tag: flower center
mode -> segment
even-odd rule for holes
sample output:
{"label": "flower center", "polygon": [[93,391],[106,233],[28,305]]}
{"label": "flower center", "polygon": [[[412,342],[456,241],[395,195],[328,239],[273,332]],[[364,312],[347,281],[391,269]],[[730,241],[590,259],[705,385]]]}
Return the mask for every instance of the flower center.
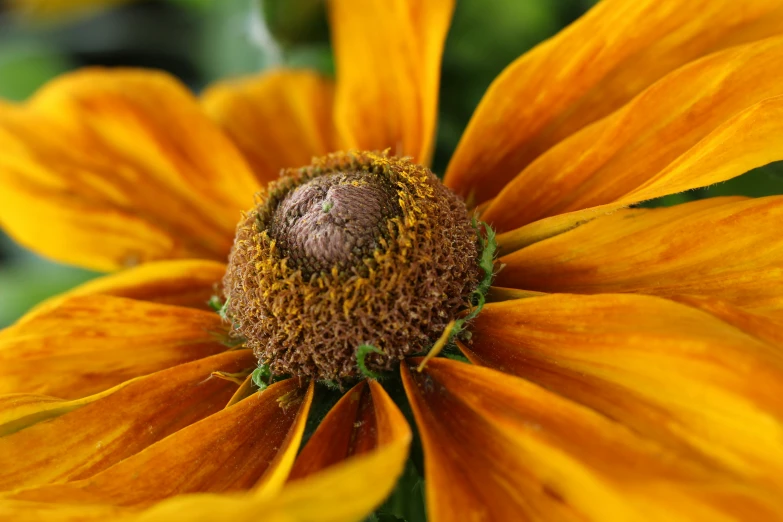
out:
{"label": "flower center", "polygon": [[308,275],[322,271],[329,272],[335,265],[342,269],[360,265],[362,259],[371,257],[373,251],[379,248],[379,238],[384,235],[387,220],[400,213],[399,205],[395,202],[395,190],[381,179],[356,173],[335,173],[310,180],[289,193],[276,209],[269,230],[270,237],[276,240],[282,255],[288,257]]}
{"label": "flower center", "polygon": [[363,350],[363,371],[389,371],[404,357],[427,350],[440,336],[450,321],[471,306],[471,296],[480,281],[479,252],[480,241],[463,202],[443,185],[428,169],[404,159],[367,152],[329,155],[304,168],[288,170],[258,196],[258,203],[239,224],[223,283],[226,302],[225,312],[235,331],[272,372],[330,380],[350,379],[360,374],[357,358],[359,346],[371,345],[372,351]]}

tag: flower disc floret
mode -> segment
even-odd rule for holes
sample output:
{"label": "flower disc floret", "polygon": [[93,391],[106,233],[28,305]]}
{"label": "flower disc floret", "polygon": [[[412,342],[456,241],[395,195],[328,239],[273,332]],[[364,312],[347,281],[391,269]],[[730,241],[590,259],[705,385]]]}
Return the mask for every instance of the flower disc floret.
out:
{"label": "flower disc floret", "polygon": [[478,236],[463,201],[444,186],[426,167],[382,153],[338,153],[314,160],[310,166],[282,171],[281,178],[257,196],[257,205],[240,221],[224,281],[227,315],[236,332],[274,374],[289,374],[327,380],[341,380],[357,376],[356,351],[363,344],[378,348],[366,358],[366,367],[376,372],[388,371],[403,357],[424,351],[439,337],[451,319],[470,306],[470,297],[480,280]]}

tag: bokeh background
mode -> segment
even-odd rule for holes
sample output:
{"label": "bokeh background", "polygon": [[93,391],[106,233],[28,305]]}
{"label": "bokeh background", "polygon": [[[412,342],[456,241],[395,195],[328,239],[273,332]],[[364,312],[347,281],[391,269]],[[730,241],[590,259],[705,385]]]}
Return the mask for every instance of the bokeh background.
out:
{"label": "bokeh background", "polygon": [[[0,99],[22,101],[50,79],[69,70],[92,65],[152,67],[171,72],[197,92],[213,80],[258,72],[267,68],[279,66],[314,68],[330,76],[334,72],[323,0],[188,0],[104,1],[105,7],[80,7],[100,0],[0,0]],[[441,174],[475,106],[494,77],[520,54],[559,31],[591,7],[595,0],[459,0],[444,54],[438,134],[434,168]],[[21,248],[0,232],[0,327],[8,325],[37,302],[99,275],[91,272],[53,263]],[[698,198],[732,194],[758,196],[783,193],[783,165],[773,164],[732,181],[651,202],[646,205],[667,205]],[[29,9],[19,11],[24,3]]]}

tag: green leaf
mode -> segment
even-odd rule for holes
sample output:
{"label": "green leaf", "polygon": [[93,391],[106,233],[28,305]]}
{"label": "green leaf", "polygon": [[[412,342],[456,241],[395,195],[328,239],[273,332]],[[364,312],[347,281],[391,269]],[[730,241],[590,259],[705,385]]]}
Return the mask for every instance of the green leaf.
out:
{"label": "green leaf", "polygon": [[2,42],[2,53],[0,53],[0,98],[21,101],[30,96],[36,89],[49,80],[68,70],[71,66],[65,57],[55,49],[44,46],[37,42],[26,41],[21,38],[14,42]]}
{"label": "green leaf", "polygon": [[380,522],[394,522],[398,521],[413,522],[427,522],[426,512],[424,480],[411,459],[409,459],[402,474],[390,496],[375,513],[376,519]]}

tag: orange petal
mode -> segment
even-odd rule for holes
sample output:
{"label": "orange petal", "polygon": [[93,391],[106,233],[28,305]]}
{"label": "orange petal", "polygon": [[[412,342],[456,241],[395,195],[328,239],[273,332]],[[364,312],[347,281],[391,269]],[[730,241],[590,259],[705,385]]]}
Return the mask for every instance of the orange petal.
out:
{"label": "orange petal", "polygon": [[236,391],[232,396],[226,406],[226,408],[230,407],[252,395],[258,391],[253,382],[252,375],[252,371],[245,379]]}
{"label": "orange petal", "polygon": [[589,222],[573,230],[534,244],[501,258],[500,262],[506,265],[495,281],[496,285],[550,292],[592,293],[635,292],[665,296],[683,294],[712,296],[749,309],[783,311],[783,281],[780,276],[783,239],[778,231],[783,217],[783,196],[754,199],[734,198],[711,198],[667,208],[622,210]]}
{"label": "orange petal", "polygon": [[[262,478],[254,484],[254,492],[259,496],[273,496],[278,494],[283,487],[289,476],[299,451],[314,392],[315,382],[311,379],[305,393],[301,388],[303,386],[301,378],[291,378],[298,382],[299,389],[291,391],[277,399],[279,409],[288,410],[295,408],[299,409],[296,418],[284,440],[277,442],[273,445],[266,441],[267,449],[273,457],[269,467]],[[278,450],[282,447],[283,451]]]}
{"label": "orange petal", "polygon": [[[600,3],[579,20],[553,38],[516,60],[492,84],[477,109],[450,164],[445,180],[446,184],[466,196],[473,194],[479,203],[491,198],[540,154],[583,127],[613,112],[656,81],[685,64],[720,49],[782,33],[783,11],[778,0],[751,0],[740,3],[730,0],[698,0],[676,6],[656,0],[608,0]],[[666,111],[659,110],[654,113],[668,118]],[[580,154],[566,159],[577,159]]]}
{"label": "orange petal", "polygon": [[643,439],[620,424],[531,383],[492,370],[443,359],[431,360],[423,374],[404,367],[403,380],[419,427],[425,452],[426,490],[429,518],[434,521],[471,520],[750,520],[763,515],[769,519],[783,504],[767,493],[746,488],[729,475],[698,462],[681,459],[657,445]]}
{"label": "orange petal", "polygon": [[64,293],[51,298],[41,303],[23,317],[20,321],[27,321],[39,314],[47,312],[59,306],[66,300],[74,296],[95,295],[108,295],[165,304],[209,310],[208,301],[214,295],[218,294],[217,288],[226,270],[226,264],[211,261],[199,260],[176,260],[152,262],[92,280]]}
{"label": "orange petal", "polygon": [[252,197],[259,187],[245,161],[228,138],[202,113],[195,98],[177,81],[163,73],[134,70],[112,70],[90,69],[64,76],[43,88],[26,105],[0,109],[0,185],[0,221],[12,237],[39,253],[53,259],[99,270],[112,270],[147,261],[171,258],[197,258],[226,259],[241,210],[252,207]]}
{"label": "orange petal", "polygon": [[[316,522],[339,522],[360,521],[380,505],[392,490],[404,466],[411,438],[411,432],[403,416],[377,383],[369,383],[377,430],[377,445],[370,450],[353,456],[314,474],[288,484],[281,490],[266,488],[246,494],[194,494],[177,496],[164,501],[140,514],[136,513],[138,508],[80,504],[77,509],[71,505],[50,503],[58,499],[46,498],[39,502],[19,500],[31,493],[17,493],[0,498],[0,517],[13,519],[33,513],[47,520],[132,520],[137,521],[202,520],[257,520],[261,513],[265,522],[304,520]],[[247,413],[243,416],[237,415],[237,423],[257,431],[257,423],[249,422]],[[257,400],[254,396],[225,411],[230,411]],[[41,491],[70,488],[71,484],[41,488]],[[130,460],[134,460],[166,443],[167,439]],[[168,453],[161,452],[160,459],[169,460]],[[78,502],[78,498],[72,497],[68,502]],[[211,429],[222,430],[220,426],[213,425]],[[120,468],[126,465],[124,461],[115,467]],[[86,486],[89,481],[80,481]],[[261,394],[262,399],[269,390]],[[212,417],[201,422],[207,423]],[[97,500],[94,495],[89,500]]]}
{"label": "orange petal", "polygon": [[335,121],[342,140],[342,147],[347,149],[380,150],[391,148],[393,154],[413,157],[418,163],[429,164],[435,135],[441,57],[454,6],[454,0],[437,0],[425,2],[414,0],[372,0],[357,2],[350,0],[334,0],[329,3],[332,35],[337,73],[335,105]]}
{"label": "orange petal", "polygon": [[56,307],[0,332],[0,393],[24,392],[56,396],[67,399],[81,397],[101,391],[134,377],[147,374],[225,351],[226,330],[218,314],[197,310],[115,297],[95,295],[69,298]]}
{"label": "orange petal", "polygon": [[[248,349],[221,354],[159,372],[137,380],[105,396],[46,422],[40,422],[15,433],[0,438],[0,468],[4,471],[0,478],[0,490],[13,489],[88,478],[137,453],[152,444],[222,409],[236,389],[236,385],[228,381],[209,377],[212,371],[234,372],[255,365],[255,358]],[[239,405],[224,411],[233,411]]]}
{"label": "orange petal", "polygon": [[128,509],[107,505],[86,506],[82,505],[66,505],[13,500],[0,498],[0,519],[12,521],[37,522],[64,522],[109,521],[130,520],[121,516],[127,515]]}
{"label": "orange petal", "polygon": [[540,157],[509,183],[482,214],[482,219],[502,230],[509,230],[548,216],[611,203],[628,204],[726,180],[783,157],[780,151],[783,144],[777,125],[783,112],[781,77],[770,75],[769,70],[783,70],[783,36],[733,48],[710,56],[671,73],[612,115],[570,137]]}
{"label": "orange petal", "polygon": [[374,381],[361,381],[343,396],[322,421],[298,457],[288,480],[302,479],[351,457],[368,453],[387,443],[403,432],[408,431],[407,424],[399,411],[380,385]]}
{"label": "orange petal", "polygon": [[[380,505],[393,488],[406,460],[411,437],[411,433],[405,421],[388,398],[383,397],[374,404],[384,404],[375,411],[383,410],[388,413],[378,416],[379,426],[391,436],[372,451],[351,458],[314,475],[285,486],[282,491],[272,494],[202,494],[180,495],[164,501],[141,514],[134,513],[137,509],[103,505],[84,505],[74,506],[0,498],[0,516],[15,520],[23,516],[30,518],[33,514],[48,521],[85,520],[161,521],[180,520],[257,520],[261,513],[265,522],[289,522],[293,520],[307,520],[315,522],[339,522],[360,521]],[[385,428],[387,422],[393,425],[392,429]]]}
{"label": "orange petal", "polygon": [[496,234],[498,251],[502,254],[508,254],[543,240],[559,235],[600,217],[610,214],[626,206],[621,204],[610,204],[581,210],[545,218],[507,232]]}
{"label": "orange petal", "polygon": [[487,302],[496,302],[540,296],[545,294],[541,292],[514,289],[512,288],[507,288],[496,286],[491,286],[486,296]]}
{"label": "orange petal", "polygon": [[13,433],[44,420],[62,415],[109,395],[133,381],[127,381],[115,387],[97,394],[74,400],[69,400],[43,395],[17,393],[4,395],[0,395],[0,437]]}
{"label": "orange petal", "polygon": [[590,407],[677,453],[682,458],[701,460],[754,483],[783,491],[783,354],[779,351],[702,311],[656,297],[614,294],[583,296],[563,294],[487,304],[472,325],[472,343],[466,353],[472,361],[524,377],[570,399]]}
{"label": "orange petal", "polygon": [[[62,408],[67,412],[71,404],[77,401],[69,401],[49,396],[17,393],[0,396],[0,436],[13,433],[26,426],[39,422],[39,418],[44,419],[50,417],[49,412],[53,412],[51,416],[57,416]],[[84,401],[84,399],[77,400]]]}
{"label": "orange petal", "polygon": [[[22,490],[5,497],[19,500],[83,504],[110,504],[126,506],[145,506],[173,496],[190,493],[241,491],[273,482],[280,488],[299,446],[312,397],[312,384],[307,391],[299,390],[299,379],[289,379],[271,386],[251,399],[219,412],[180,430],[140,452],[87,479]],[[298,396],[294,404],[284,400],[294,394]]]}
{"label": "orange petal", "polygon": [[752,311],[735,306],[725,301],[711,297],[687,295],[671,295],[669,299],[703,310],[717,317],[723,321],[763,341],[772,346],[783,348],[783,310],[783,306],[774,311]]}
{"label": "orange petal", "polygon": [[[304,520],[316,522],[345,522],[362,520],[383,502],[393,488],[404,466],[412,434],[404,418],[392,401],[376,382],[368,382],[377,429],[377,445],[370,450],[350,457],[323,470],[290,483],[274,495],[236,496],[194,495],[169,499],[133,520],[154,521],[166,521],[174,519],[211,520],[217,515],[226,520],[255,520],[261,512],[265,522]],[[350,408],[350,398],[339,407],[342,413],[330,413],[331,419],[325,422],[334,423],[344,412],[344,408]],[[328,429],[312,436],[324,436]]]}
{"label": "orange petal", "polygon": [[279,70],[248,78],[218,83],[210,87],[201,98],[206,111],[226,132],[234,141],[250,163],[259,181],[264,184],[277,178],[281,169],[300,166],[309,164],[313,156],[321,156],[336,150],[334,124],[332,118],[333,82],[310,71]]}

